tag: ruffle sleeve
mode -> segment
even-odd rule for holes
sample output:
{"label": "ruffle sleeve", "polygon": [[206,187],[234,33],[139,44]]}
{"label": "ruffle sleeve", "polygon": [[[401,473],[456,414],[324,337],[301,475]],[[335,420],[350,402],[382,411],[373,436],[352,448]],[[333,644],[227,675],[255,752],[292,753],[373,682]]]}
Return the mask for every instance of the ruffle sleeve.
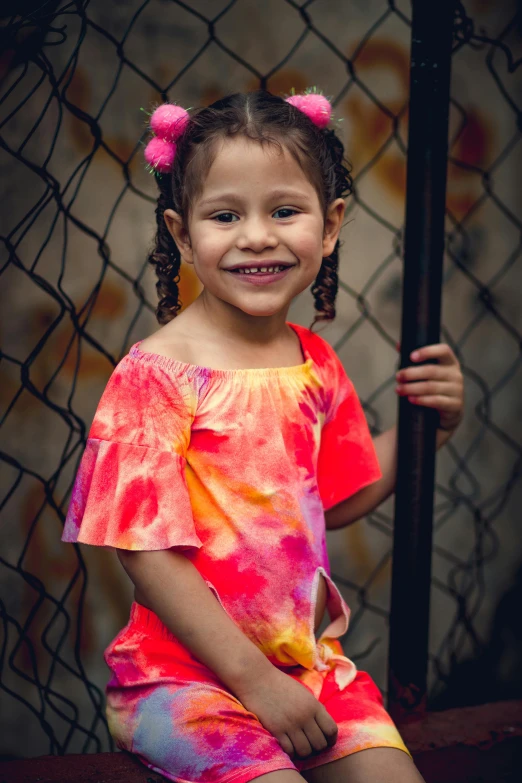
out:
{"label": "ruffle sleeve", "polygon": [[174,547],[201,547],[201,542],[196,532],[185,475],[186,453],[197,402],[197,392],[187,377],[181,374],[177,376],[159,364],[127,355],[118,365],[110,378],[96,411],[75,481],[61,541],[134,550],[156,550]]}
{"label": "ruffle sleeve", "polygon": [[327,381],[328,387],[326,416],[321,432],[321,439],[318,458],[317,477],[319,491],[325,511],[351,496],[364,487],[380,479],[382,475],[373,442],[361,403],[354,388],[333,348],[328,346],[323,374]]}

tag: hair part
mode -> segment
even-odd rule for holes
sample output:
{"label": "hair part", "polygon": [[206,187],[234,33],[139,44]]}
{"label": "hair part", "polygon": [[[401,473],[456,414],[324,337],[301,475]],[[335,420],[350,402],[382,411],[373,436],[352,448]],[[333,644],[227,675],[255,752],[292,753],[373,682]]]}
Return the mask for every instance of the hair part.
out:
{"label": "hair part", "polygon": [[[172,175],[156,174],[159,190],[156,212],[157,228],[154,246],[147,258],[154,268],[158,279],[156,285],[159,300],[156,313],[159,324],[166,324],[176,316],[182,305],[179,298],[180,253],[165,223],[164,213],[169,207],[179,214],[187,229],[191,206],[203,190],[205,179],[216,156],[219,142],[231,138],[241,136],[261,144],[288,150],[309,178],[317,193],[325,217],[329,205],[336,199],[348,196],[354,190],[350,164],[344,157],[344,146],[332,129],[321,130],[302,112],[284,100],[263,90],[249,93],[237,93],[226,97],[192,114],[183,135],[178,139]],[[311,328],[319,321],[335,319],[335,304],[338,288],[338,257],[340,245],[339,239],[331,255],[324,258],[317,276],[311,288],[316,312]]]}

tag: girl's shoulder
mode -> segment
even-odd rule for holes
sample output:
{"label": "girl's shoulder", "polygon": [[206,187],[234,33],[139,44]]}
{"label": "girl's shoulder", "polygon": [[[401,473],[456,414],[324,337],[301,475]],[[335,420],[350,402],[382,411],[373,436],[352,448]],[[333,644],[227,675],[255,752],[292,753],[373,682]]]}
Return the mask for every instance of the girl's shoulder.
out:
{"label": "girl's shoulder", "polygon": [[320,335],[311,331],[308,327],[302,326],[298,324],[287,322],[297,333],[301,341],[304,354],[312,358],[315,364],[328,375],[334,369],[338,369],[341,362],[334,349],[328,341]]}
{"label": "girl's shoulder", "polygon": [[197,410],[200,387],[198,379],[193,377],[181,367],[170,367],[168,358],[141,351],[139,342],[132,346],[127,354],[118,362],[109,378],[99,402],[89,434],[89,438],[160,448],[169,443],[177,432],[189,429]]}
{"label": "girl's shoulder", "polygon": [[307,356],[311,357],[316,368],[324,391],[325,399],[325,407],[328,421],[333,415],[342,401],[354,395],[355,390],[352,382],[346,371],[344,366],[332,345],[324,338],[318,334],[313,332],[308,328],[297,325],[291,324],[296,330],[301,340],[303,348]]}

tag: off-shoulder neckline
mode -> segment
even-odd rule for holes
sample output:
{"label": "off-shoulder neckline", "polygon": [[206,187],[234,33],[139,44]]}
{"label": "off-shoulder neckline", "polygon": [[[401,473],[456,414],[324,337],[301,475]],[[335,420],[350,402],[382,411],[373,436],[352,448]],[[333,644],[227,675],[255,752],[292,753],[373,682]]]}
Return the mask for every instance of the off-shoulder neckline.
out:
{"label": "off-shoulder neckline", "polygon": [[312,358],[302,335],[306,328],[287,321],[286,324],[292,328],[297,334],[305,361],[298,365],[283,367],[252,368],[223,369],[206,367],[188,363],[160,354],[142,351],[139,347],[143,341],[139,341],[132,346],[129,352],[130,356],[159,366],[168,371],[181,372],[192,375],[200,375],[224,378],[231,378],[241,376],[294,376],[309,372],[313,363]]}

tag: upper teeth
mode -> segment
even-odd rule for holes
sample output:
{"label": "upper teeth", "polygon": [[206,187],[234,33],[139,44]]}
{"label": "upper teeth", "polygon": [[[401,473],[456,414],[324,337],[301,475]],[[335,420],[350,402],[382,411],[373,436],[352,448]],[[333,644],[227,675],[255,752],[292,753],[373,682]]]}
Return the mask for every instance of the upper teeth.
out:
{"label": "upper teeth", "polygon": [[248,274],[257,272],[278,271],[283,271],[286,267],[279,265],[278,266],[247,268],[240,268],[236,270],[240,273],[244,273]]}

